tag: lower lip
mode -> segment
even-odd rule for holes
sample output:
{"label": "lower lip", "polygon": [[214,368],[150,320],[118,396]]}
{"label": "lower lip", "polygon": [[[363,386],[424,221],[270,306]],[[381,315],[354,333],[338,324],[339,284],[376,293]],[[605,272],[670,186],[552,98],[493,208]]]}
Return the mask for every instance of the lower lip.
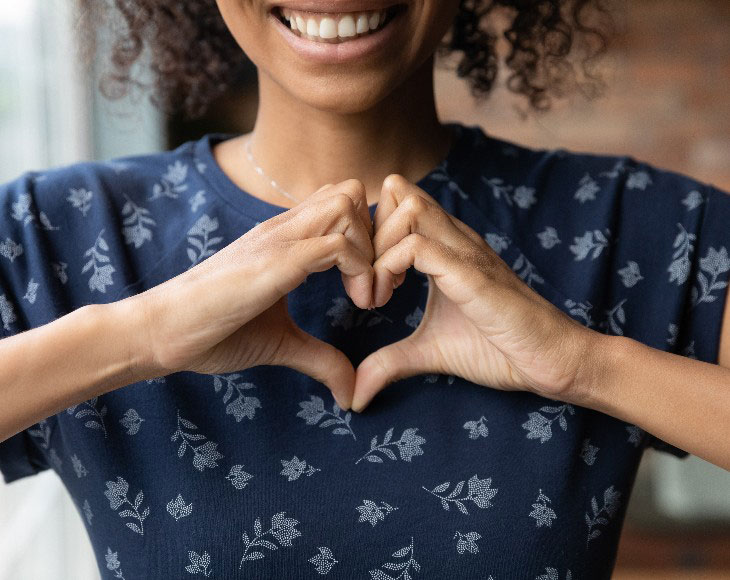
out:
{"label": "lower lip", "polygon": [[373,33],[350,40],[338,43],[332,43],[312,41],[296,35],[273,14],[269,12],[268,17],[272,19],[277,29],[294,51],[304,58],[312,62],[320,64],[339,64],[357,60],[383,51],[396,36],[406,11],[400,11],[382,28]]}

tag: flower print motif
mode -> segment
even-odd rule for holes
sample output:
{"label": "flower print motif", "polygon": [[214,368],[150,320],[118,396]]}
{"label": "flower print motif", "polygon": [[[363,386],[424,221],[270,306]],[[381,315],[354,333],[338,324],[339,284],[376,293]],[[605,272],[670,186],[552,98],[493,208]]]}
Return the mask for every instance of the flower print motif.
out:
{"label": "flower print motif", "polygon": [[547,496],[543,494],[541,489],[539,489],[539,494],[535,503],[532,504],[533,509],[528,515],[536,520],[536,527],[541,527],[545,525],[551,528],[552,520],[556,519],[556,512],[546,504],[552,501]]}
{"label": "flower print motif", "polygon": [[230,481],[235,488],[239,490],[245,488],[251,478],[252,479],[253,475],[243,470],[243,465],[233,465],[229,473],[225,478]]}
{"label": "flower print motif", "polygon": [[[719,281],[718,277],[730,271],[730,259],[724,246],[717,250],[711,246],[706,256],[700,259],[700,270],[702,271],[697,273],[697,280],[699,287],[693,287],[691,291],[691,309],[703,302],[710,303],[717,299],[718,295],[713,295],[712,292],[727,287],[728,281]],[[706,276],[701,272],[705,272],[709,276]]]}
{"label": "flower print motif", "polygon": [[162,176],[161,181],[153,186],[152,194],[148,199],[148,201],[154,200],[164,196],[170,198],[174,199],[178,198],[178,194],[187,190],[187,186],[184,182],[187,177],[188,166],[179,160],[172,165],[168,165],[167,172]]}
{"label": "flower print motif", "polygon": [[321,397],[314,395],[310,395],[310,401],[303,401],[299,403],[301,410],[297,412],[297,416],[305,419],[308,425],[313,425],[318,423],[325,415],[329,415],[330,417],[318,425],[322,428],[326,428],[335,425],[341,425],[334,428],[332,434],[344,435],[351,434],[355,440],[356,437],[350,425],[351,413],[349,410],[342,418],[340,408],[337,403],[333,403],[333,412],[326,411],[324,407],[324,402]]}
{"label": "flower print motif", "polygon": [[301,536],[301,532],[295,528],[300,522],[294,518],[285,517],[285,510],[274,515],[271,520],[271,527],[263,532],[260,518],[256,518],[254,524],[254,538],[250,541],[248,534],[244,531],[242,538],[246,547],[239,566],[239,570],[242,566],[244,561],[254,560],[264,558],[264,553],[256,550],[249,552],[250,549],[257,546],[275,550],[279,547],[274,543],[262,537],[269,534],[282,546],[291,546],[293,539]]}
{"label": "flower print motif", "polygon": [[393,321],[389,318],[375,309],[369,310],[358,310],[348,297],[337,296],[331,299],[333,304],[324,314],[332,318],[330,325],[334,327],[340,326],[346,330],[360,326],[364,323],[366,328],[378,324],[384,320],[392,323]]}
{"label": "flower print motif", "polygon": [[34,304],[36,300],[37,296],[37,291],[39,284],[35,282],[33,278],[31,278],[28,283],[26,293],[23,297],[23,299],[26,299],[29,303]]}
{"label": "flower print motif", "polygon": [[467,550],[471,553],[478,553],[479,551],[476,541],[482,537],[478,532],[474,531],[463,534],[457,530],[453,538],[453,539],[457,539],[457,544],[456,548],[458,553],[462,556]]}
{"label": "flower print motif", "polygon": [[625,324],[626,320],[625,312],[623,308],[623,305],[628,299],[623,299],[612,308],[605,311],[607,317],[605,320],[598,323],[598,327],[606,330],[607,335],[609,330],[617,335],[623,335],[623,331],[618,323]]}
{"label": "flower print motif", "polygon": [[[564,414],[567,410],[572,416],[575,412],[572,405],[567,403],[556,407],[554,406],[544,406],[540,408],[540,412],[532,412],[528,413],[529,420],[521,425],[523,429],[528,431],[526,438],[531,439],[539,438],[541,444],[552,438],[551,424],[557,419],[561,428],[567,432],[567,423]],[[556,414],[551,420],[541,413],[552,414]]]}
{"label": "flower print motif", "polygon": [[[35,221],[36,217],[30,210],[32,203],[32,199],[31,195],[27,193],[23,193],[18,196],[18,201],[11,204],[12,210],[11,216],[16,220],[23,222],[23,225],[33,222],[38,228],[39,221],[45,230],[58,230],[61,228],[52,226],[49,219],[46,214],[42,211],[38,215],[38,223]],[[43,179],[35,179],[36,182]]]}
{"label": "flower print motif", "polygon": [[296,455],[290,460],[280,460],[282,465],[284,468],[279,474],[286,476],[288,481],[292,481],[298,479],[304,472],[308,476],[310,476],[316,472],[321,470],[310,465],[304,460],[299,460]]}
{"label": "flower print motif", "polygon": [[0,255],[1,255],[10,260],[10,262],[14,262],[14,259],[20,256],[24,253],[23,247],[21,243],[17,243],[8,237],[6,237],[5,241],[0,243]]}
{"label": "flower print motif", "polygon": [[700,192],[696,190],[692,190],[684,198],[681,203],[687,207],[687,212],[697,208],[702,204],[704,200]]}
{"label": "flower print motif", "polygon": [[422,309],[417,305],[415,309],[411,314],[407,315],[404,321],[406,325],[411,327],[415,329],[420,323],[422,319],[424,313]]}
{"label": "flower print motif", "polygon": [[[587,545],[593,539],[600,535],[601,530],[593,528],[599,525],[608,525],[608,519],[614,516],[618,510],[621,493],[615,490],[613,484],[604,491],[604,505],[599,509],[595,496],[591,497],[591,505],[593,517],[589,516],[588,512],[585,513],[585,518],[588,528]],[[605,513],[607,517],[602,516],[601,513]]]}
{"label": "flower print motif", "polygon": [[[241,378],[241,374],[235,373],[227,376],[215,374],[213,381],[215,392],[219,394],[225,382],[226,387],[226,391],[223,397],[223,403],[227,404],[226,409],[226,414],[232,414],[238,423],[245,417],[253,420],[256,409],[262,407],[260,400],[256,397],[249,397],[244,395],[242,391],[256,387],[255,383],[245,382],[236,383],[237,379]],[[231,402],[229,402],[235,391],[238,397]]]}
{"label": "flower print motif", "polygon": [[[203,214],[187,232],[187,240],[191,247],[187,247],[187,254],[192,263],[188,268],[190,268],[206,258],[214,254],[216,250],[211,247],[223,241],[223,237],[215,237],[209,238],[209,235],[219,228],[219,223],[216,217],[211,218],[208,214]],[[198,249],[197,254],[193,247]],[[197,236],[202,237],[202,242]]]}
{"label": "flower print motif", "polygon": [[214,468],[218,466],[217,461],[224,456],[217,451],[218,444],[211,441],[208,441],[196,447],[191,442],[207,439],[204,435],[197,433],[187,433],[182,430],[182,426],[190,430],[197,430],[198,428],[195,424],[188,420],[181,417],[179,409],[177,411],[177,428],[171,437],[171,441],[176,441],[179,437],[182,443],[178,449],[178,457],[181,458],[185,453],[188,447],[193,451],[193,466],[201,472],[207,467]]}
{"label": "flower print motif", "polygon": [[644,430],[639,427],[635,425],[628,425],[624,427],[629,432],[629,437],[627,441],[637,447],[640,445],[642,438],[644,434]]}
{"label": "flower print motif", "polygon": [[507,249],[512,240],[506,235],[501,235],[493,232],[489,232],[484,235],[485,240],[495,253],[500,254],[503,250]]}
{"label": "flower print motif", "polygon": [[423,455],[423,451],[420,446],[426,442],[425,438],[416,434],[417,428],[406,428],[398,441],[391,441],[393,430],[393,426],[386,432],[382,444],[377,444],[377,434],[371,441],[370,450],[357,460],[356,464],[364,458],[371,462],[375,462],[382,463],[382,458],[374,453],[379,451],[392,460],[397,460],[395,453],[386,447],[389,445],[395,445],[399,451],[400,457],[403,461],[411,462],[412,457],[419,455]]}
{"label": "flower print motif", "polygon": [[76,454],[72,454],[71,459],[73,468],[78,478],[80,478],[88,475],[88,472]]}
{"label": "flower print motif", "polygon": [[648,172],[643,170],[638,170],[630,173],[627,178],[626,185],[626,189],[636,189],[645,190],[647,186],[653,183],[651,178]]}
{"label": "flower print motif", "polygon": [[121,565],[118,559],[118,552],[112,552],[109,546],[105,555],[107,569],[111,570],[114,574],[115,578],[120,578],[118,579],[124,580],[123,572],[121,568]]}
{"label": "flower print motif", "polygon": [[125,413],[122,419],[119,421],[126,430],[128,435],[134,435],[138,432],[142,422],[146,419],[141,418],[135,409],[129,408]]}
{"label": "flower print motif", "polygon": [[[558,571],[556,568],[549,567],[545,567],[545,574],[540,574],[542,575],[537,576],[535,580],[559,580],[559,576]],[[572,574],[570,570],[567,570],[566,577],[565,575],[565,580],[572,580]]]}
{"label": "flower print motif", "polygon": [[[91,429],[102,430],[105,439],[107,436],[107,432],[104,421],[104,418],[107,412],[107,408],[105,404],[98,410],[96,404],[100,402],[98,396],[78,405],[74,405],[66,409],[67,413],[72,416],[75,413],[75,418],[80,419],[88,416],[92,417],[85,422],[84,426]],[[80,407],[83,407],[77,413],[76,410]]]}
{"label": "flower print motif", "polygon": [[632,287],[636,285],[636,283],[645,278],[640,273],[639,265],[636,262],[629,260],[624,268],[619,269],[617,272],[620,276],[625,287]]}
{"label": "flower print motif", "polygon": [[68,280],[68,276],[66,270],[68,264],[64,262],[60,262],[58,263],[52,263],[51,265],[53,269],[55,276],[60,280],[61,284],[65,284]]}
{"label": "flower print motif", "polygon": [[204,174],[207,168],[206,164],[201,161],[197,158],[195,158],[194,161],[196,168],[196,169],[200,174]]}
{"label": "flower print motif", "polygon": [[594,200],[596,198],[595,194],[600,192],[600,188],[595,180],[587,173],[579,180],[579,186],[574,195],[574,199],[578,200],[582,205],[585,201]]}
{"label": "flower print motif", "polygon": [[591,259],[594,260],[599,256],[603,248],[607,247],[609,243],[608,238],[610,235],[610,230],[605,228],[606,235],[597,229],[586,231],[583,236],[574,236],[574,244],[569,246],[570,251],[575,255],[575,261],[584,260],[593,249]]}
{"label": "flower print motif", "polygon": [[307,560],[314,565],[317,572],[322,575],[328,574],[334,564],[338,562],[333,556],[332,550],[325,546],[319,546],[318,548],[319,552]]}
{"label": "flower print motif", "polygon": [[125,522],[125,525],[133,531],[144,536],[143,522],[149,514],[149,507],[146,507],[140,514],[139,509],[144,499],[144,495],[142,489],[138,492],[133,503],[128,500],[127,496],[129,489],[129,485],[125,479],[117,475],[117,482],[109,481],[106,482],[107,489],[104,493],[110,503],[110,508],[116,511],[120,507],[124,504],[128,504],[132,509],[125,509],[117,513],[121,517],[131,517],[137,520],[139,524],[131,522]]}
{"label": "flower print motif", "polygon": [[83,504],[82,506],[82,510],[89,526],[91,526],[91,520],[93,517],[93,513],[90,505],[87,499],[85,499]]}
{"label": "flower print motif", "polygon": [[457,193],[462,199],[467,199],[468,196],[451,177],[446,166],[446,162],[445,160],[428,176],[432,180],[445,183],[449,191]]}
{"label": "flower print motif", "polygon": [[686,282],[690,272],[690,260],[689,255],[694,249],[694,245],[692,242],[696,240],[696,235],[687,231],[680,223],[676,223],[680,230],[673,243],[674,252],[672,257],[673,259],[666,271],[670,272],[669,282],[676,282],[678,286]]}
{"label": "flower print motif", "polygon": [[515,188],[513,195],[513,199],[517,206],[523,209],[527,209],[532,205],[536,203],[535,194],[535,188],[524,186],[521,185]]}
{"label": "flower print motif", "polygon": [[485,423],[488,420],[482,415],[479,420],[473,421],[468,421],[464,423],[463,428],[469,430],[469,435],[468,433],[470,439],[477,439],[480,437],[487,437],[488,435],[489,431]]}
{"label": "flower print motif", "polygon": [[543,232],[536,234],[540,242],[541,246],[545,249],[549,249],[553,248],[556,244],[562,243],[558,236],[557,230],[551,226],[547,226]]}
{"label": "flower print motif", "polygon": [[199,573],[208,578],[212,572],[212,569],[209,569],[210,563],[210,557],[207,551],[203,551],[201,555],[194,551],[188,551],[188,556],[191,563],[185,567],[186,571],[196,575]]}
{"label": "flower print motif", "polygon": [[386,514],[400,508],[392,506],[383,500],[380,506],[375,502],[365,498],[362,505],[356,507],[355,509],[361,513],[357,522],[368,522],[374,527],[378,521],[383,521]]}
{"label": "flower print motif", "polygon": [[595,461],[597,452],[601,449],[600,448],[589,443],[589,438],[583,439],[582,447],[581,451],[579,455],[584,461],[588,465],[593,465]]}
{"label": "flower print motif", "polygon": [[668,330],[669,334],[669,338],[666,339],[667,344],[671,346],[675,345],[678,337],[679,329],[678,325],[674,323],[669,323]]}
{"label": "flower print motif", "polygon": [[397,563],[387,562],[379,566],[389,570],[402,570],[398,576],[393,577],[378,569],[374,569],[368,570],[372,580],[396,580],[400,579],[407,580],[411,580],[411,567],[418,572],[421,568],[420,564],[413,558],[413,537],[411,536],[410,544],[393,552],[391,557],[399,559],[408,557],[408,559]]}
{"label": "flower print motif", "polygon": [[151,212],[147,209],[134,203],[125,193],[126,201],[122,209],[122,215],[124,216],[122,232],[125,238],[125,243],[129,245],[134,244],[135,249],[139,248],[147,241],[152,240],[152,230],[147,227],[156,225],[156,221],[150,216]]}
{"label": "flower print motif", "polygon": [[91,206],[91,201],[94,195],[92,191],[81,188],[77,189],[71,187],[69,190],[69,196],[65,199],[70,202],[72,206],[79,209],[85,218]]}
{"label": "flower print motif", "polygon": [[[86,263],[81,271],[82,274],[93,267],[94,271],[88,282],[89,290],[97,290],[103,293],[106,291],[106,286],[113,284],[112,275],[116,270],[111,264],[107,264],[100,267],[96,263],[105,263],[110,261],[109,257],[100,251],[109,251],[109,247],[102,236],[104,229],[102,229],[98,235],[93,246],[84,252],[84,256],[91,256],[90,260]],[[101,250],[97,250],[97,245]]]}
{"label": "flower print motif", "polygon": [[17,319],[13,304],[4,293],[0,297],[0,316],[4,330],[11,331],[10,324],[14,323]]}
{"label": "flower print motif", "polygon": [[48,423],[48,419],[43,419],[37,423],[38,427],[37,429],[28,429],[28,433],[32,436],[37,437],[41,440],[39,444],[44,450],[48,450],[50,446],[51,429]]}
{"label": "flower print motif", "polygon": [[204,190],[200,190],[191,198],[188,201],[191,207],[191,212],[194,213],[197,211],[200,206],[204,205],[207,201],[206,197],[206,193]]}
{"label": "flower print motif", "polygon": [[117,174],[127,170],[131,165],[131,164],[113,160],[109,160],[102,162],[109,167]]}
{"label": "flower print motif", "polygon": [[170,501],[166,504],[166,508],[169,514],[174,517],[176,521],[189,515],[192,511],[193,503],[186,504],[180,493],[175,499]]}
{"label": "flower print motif", "polygon": [[55,449],[50,449],[49,456],[50,462],[57,472],[62,472],[62,460],[58,455]]}
{"label": "flower print motif", "polygon": [[520,251],[519,255],[512,266],[512,268],[518,275],[528,286],[532,287],[533,282],[543,284],[544,280],[535,270],[534,266]]}
{"label": "flower print motif", "polygon": [[461,493],[465,482],[460,480],[448,496],[442,496],[438,494],[444,492],[450,485],[449,481],[439,484],[431,490],[422,485],[422,488],[440,499],[443,509],[448,511],[450,508],[448,502],[454,502],[458,509],[463,513],[468,515],[468,511],[463,501],[473,501],[475,505],[481,509],[492,507],[491,499],[498,493],[498,488],[491,488],[492,478],[481,479],[475,474],[468,479],[468,492],[466,496],[459,498],[455,497]]}

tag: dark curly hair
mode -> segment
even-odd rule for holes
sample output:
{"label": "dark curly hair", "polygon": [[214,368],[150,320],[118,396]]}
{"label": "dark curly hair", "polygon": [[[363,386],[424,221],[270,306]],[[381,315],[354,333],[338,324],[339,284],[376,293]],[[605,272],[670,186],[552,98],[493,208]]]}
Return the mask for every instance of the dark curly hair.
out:
{"label": "dark curly hair", "polygon": [[[100,92],[110,100],[122,98],[133,88],[152,89],[151,101],[167,114],[180,112],[192,120],[203,115],[212,101],[223,93],[250,63],[227,28],[214,0],[76,0],[78,34],[82,36],[80,53],[87,64],[92,62],[99,26],[107,22],[111,30],[110,62],[99,81]],[[467,79],[473,96],[478,100],[487,97],[493,88],[500,66],[498,41],[506,41],[508,50],[503,62],[510,71],[506,84],[508,90],[525,97],[533,111],[545,111],[551,107],[553,97],[561,97],[578,88],[588,99],[600,95],[605,86],[602,80],[593,70],[594,61],[605,51],[614,29],[611,10],[600,0],[462,0],[455,19],[435,53],[440,57],[458,56],[455,68],[457,76]],[[145,47],[149,50],[148,66],[153,75],[152,82],[142,82],[134,68],[141,64]],[[578,81],[573,60],[577,52],[582,52],[580,71],[584,78]]]}

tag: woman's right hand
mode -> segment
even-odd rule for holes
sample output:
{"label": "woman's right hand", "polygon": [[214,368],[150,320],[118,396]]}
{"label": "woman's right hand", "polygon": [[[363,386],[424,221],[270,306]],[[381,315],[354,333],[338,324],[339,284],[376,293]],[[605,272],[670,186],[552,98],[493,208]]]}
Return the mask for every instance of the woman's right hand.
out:
{"label": "woman's right hand", "polygon": [[310,273],[324,271],[335,265],[339,268],[346,291],[356,305],[364,309],[370,307],[374,272],[372,240],[373,229],[363,185],[359,180],[351,179],[335,184],[327,184],[296,206],[261,223],[199,264],[153,288],[132,297],[144,309],[151,357],[150,365],[161,374],[186,371],[208,374],[233,372],[260,365],[280,365],[295,369],[324,383],[342,408],[349,408],[355,381],[355,371],[349,359],[339,350],[305,332],[293,322],[287,308],[287,294],[301,284]]}

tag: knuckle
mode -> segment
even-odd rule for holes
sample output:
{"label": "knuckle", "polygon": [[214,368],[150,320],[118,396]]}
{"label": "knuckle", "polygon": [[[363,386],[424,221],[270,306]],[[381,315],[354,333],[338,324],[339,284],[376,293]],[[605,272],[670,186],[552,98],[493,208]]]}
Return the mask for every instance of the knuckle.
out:
{"label": "knuckle", "polygon": [[396,173],[388,174],[383,181],[383,187],[390,189],[396,188],[402,186],[408,182],[404,176],[400,174]]}
{"label": "knuckle", "polygon": [[417,194],[413,193],[407,195],[404,199],[402,203],[411,212],[420,214],[425,212],[429,209],[429,205],[423,197]]}
{"label": "knuckle", "polygon": [[365,194],[365,187],[362,181],[353,177],[342,182],[343,187],[348,191],[355,194]]}
{"label": "knuckle", "polygon": [[354,210],[353,201],[351,197],[345,193],[338,193],[332,197],[332,201],[338,214],[346,213]]}

